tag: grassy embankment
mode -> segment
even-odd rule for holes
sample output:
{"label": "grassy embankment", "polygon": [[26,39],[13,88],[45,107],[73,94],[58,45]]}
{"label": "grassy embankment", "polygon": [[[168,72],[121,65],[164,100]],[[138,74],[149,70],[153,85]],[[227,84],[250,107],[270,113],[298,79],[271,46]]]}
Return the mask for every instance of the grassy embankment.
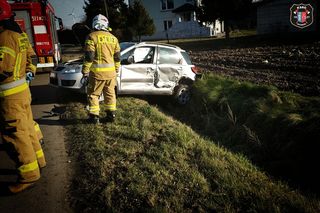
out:
{"label": "grassy embankment", "polygon": [[[78,165],[74,186],[75,206],[82,210],[99,212],[111,209],[115,211],[146,210],[177,212],[188,211],[248,212],[318,212],[320,208],[319,200],[308,198],[284,184],[269,177],[251,163],[244,155],[232,153],[220,145],[223,140],[223,145],[235,151],[240,150],[251,158],[256,155],[255,151],[264,145],[264,135],[271,135],[267,131],[278,132],[280,139],[288,136],[280,134],[289,126],[276,127],[277,122],[285,122],[288,126],[307,125],[308,116],[316,118],[320,114],[313,114],[304,108],[311,109],[314,104],[319,104],[319,100],[308,100],[301,97],[297,100],[291,95],[283,96],[272,88],[254,86],[216,77],[209,77],[197,82],[196,89],[195,102],[183,111],[169,104],[166,106],[176,112],[175,116],[188,115],[188,121],[194,120],[198,127],[209,136],[218,135],[218,141],[202,137],[189,127],[162,113],[157,107],[151,106],[145,101],[122,96],[118,100],[118,116],[115,123],[97,126],[83,123],[82,119],[86,119],[86,112],[82,103],[70,103],[65,117],[74,123],[67,127],[67,138]],[[307,104],[299,113],[290,109],[298,103]],[[263,127],[269,127],[265,132]],[[283,140],[289,145],[288,140]]]}
{"label": "grassy embankment", "polygon": [[201,80],[196,83],[193,99],[191,104],[182,110],[175,107],[166,106],[165,111],[169,113],[177,119],[186,123],[199,133],[207,137],[234,152],[243,154],[251,160],[257,165],[273,176],[281,178],[300,188],[319,195],[320,187],[319,179],[320,175],[314,172],[320,159],[318,152],[320,133],[320,101],[319,97],[305,97],[295,94],[287,92],[282,92],[273,87],[263,86],[258,86],[248,83],[236,81],[212,75]]}

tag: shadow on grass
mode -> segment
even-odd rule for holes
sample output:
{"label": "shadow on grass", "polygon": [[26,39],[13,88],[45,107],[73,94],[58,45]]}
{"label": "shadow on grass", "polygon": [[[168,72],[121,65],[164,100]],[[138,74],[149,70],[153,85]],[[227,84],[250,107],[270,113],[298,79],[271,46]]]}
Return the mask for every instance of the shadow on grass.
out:
{"label": "shadow on grass", "polygon": [[[239,130],[231,131],[228,126],[225,126],[225,132],[220,134],[210,132],[204,129],[200,119],[194,121],[192,118],[197,117],[195,110],[191,110],[190,107],[199,108],[198,115],[199,118],[206,119],[206,115],[201,112],[201,106],[179,106],[175,104],[167,97],[145,97],[145,100],[151,105],[158,107],[165,114],[189,126],[200,135],[213,141],[218,143],[234,153],[240,153],[246,156],[256,165],[273,177],[288,183],[292,187],[300,190],[309,195],[313,196],[320,197],[319,175],[315,174],[317,162],[316,162],[318,149],[314,146],[318,146],[310,141],[315,141],[313,133],[304,138],[297,138],[299,134],[288,135],[287,138],[280,138],[288,147],[284,144],[278,144],[273,141],[269,142],[272,144],[246,144],[240,140],[236,141],[230,140],[230,137],[243,137],[242,133]],[[279,147],[276,146],[285,146],[280,148],[281,153],[284,152],[285,156],[278,158]],[[227,138],[225,134],[229,132],[231,136]],[[288,148],[287,152],[282,151],[281,149]],[[299,132],[299,129],[304,127],[297,127],[296,132]],[[298,153],[298,158],[293,157]],[[208,121],[202,120],[203,124]],[[292,144],[295,140],[296,144]],[[201,104],[199,103],[191,103],[194,104]],[[299,143],[303,141],[305,143]]]}

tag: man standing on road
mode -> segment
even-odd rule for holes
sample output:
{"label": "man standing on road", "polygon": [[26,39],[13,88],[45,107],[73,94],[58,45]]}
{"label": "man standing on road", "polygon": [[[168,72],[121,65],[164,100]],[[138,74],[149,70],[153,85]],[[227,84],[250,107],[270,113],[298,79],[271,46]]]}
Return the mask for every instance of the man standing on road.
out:
{"label": "man standing on road", "polygon": [[9,155],[14,159],[17,164],[17,168],[19,176],[17,184],[8,185],[9,190],[13,193],[18,193],[30,187],[36,181],[40,178],[39,164],[42,168],[46,164],[43,151],[39,143],[34,126],[33,116],[31,109],[31,96],[29,87],[26,81],[26,73],[31,72],[35,72],[37,59],[26,34],[20,32],[16,32],[16,26],[14,22],[11,18],[12,15],[10,6],[6,0],[0,0],[0,113],[1,135],[9,150]]}
{"label": "man standing on road", "polygon": [[100,122],[99,119],[100,108],[99,103],[99,97],[103,92],[106,111],[106,116],[105,121],[110,122],[114,122],[116,107],[116,96],[115,92],[116,80],[116,74],[120,66],[120,46],[117,38],[108,31],[109,23],[108,19],[100,14],[94,17],[92,27],[95,31],[89,34],[85,43],[85,54],[82,72],[84,78],[89,78],[88,92],[89,112],[89,121],[96,124]]}

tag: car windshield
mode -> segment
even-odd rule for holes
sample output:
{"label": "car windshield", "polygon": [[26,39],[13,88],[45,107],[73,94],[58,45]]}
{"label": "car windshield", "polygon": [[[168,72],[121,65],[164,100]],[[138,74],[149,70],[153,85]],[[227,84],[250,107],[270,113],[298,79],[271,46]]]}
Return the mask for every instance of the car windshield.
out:
{"label": "car windshield", "polygon": [[181,51],[181,53],[183,57],[187,63],[188,65],[192,65],[192,63],[189,56],[187,52],[183,51]]}

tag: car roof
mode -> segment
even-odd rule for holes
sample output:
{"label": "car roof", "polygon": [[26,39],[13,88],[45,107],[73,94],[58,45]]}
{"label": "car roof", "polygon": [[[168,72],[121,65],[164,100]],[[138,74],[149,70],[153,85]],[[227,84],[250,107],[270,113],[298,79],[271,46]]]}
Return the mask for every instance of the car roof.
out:
{"label": "car roof", "polygon": [[166,47],[176,48],[177,49],[182,50],[181,48],[175,45],[169,44],[158,42],[139,42],[141,43],[137,43],[136,46],[149,45],[153,45],[157,46],[155,45]]}

